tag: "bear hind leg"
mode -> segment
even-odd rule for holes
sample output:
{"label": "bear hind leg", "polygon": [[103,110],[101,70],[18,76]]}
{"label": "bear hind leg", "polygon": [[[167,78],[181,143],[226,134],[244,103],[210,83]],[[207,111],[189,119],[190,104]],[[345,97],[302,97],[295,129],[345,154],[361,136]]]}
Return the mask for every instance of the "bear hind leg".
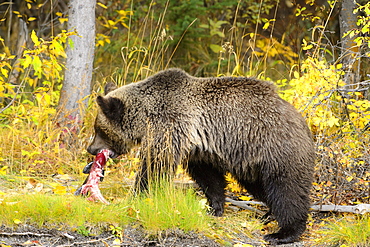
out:
{"label": "bear hind leg", "polygon": [[309,193],[307,189],[311,186],[300,186],[291,182],[288,178],[285,182],[269,181],[269,186],[266,191],[267,191],[266,204],[269,206],[272,213],[279,224],[280,230],[275,233],[267,235],[263,238],[273,244],[282,244],[294,242],[302,235],[306,228],[306,223],[308,215],[309,203]]}

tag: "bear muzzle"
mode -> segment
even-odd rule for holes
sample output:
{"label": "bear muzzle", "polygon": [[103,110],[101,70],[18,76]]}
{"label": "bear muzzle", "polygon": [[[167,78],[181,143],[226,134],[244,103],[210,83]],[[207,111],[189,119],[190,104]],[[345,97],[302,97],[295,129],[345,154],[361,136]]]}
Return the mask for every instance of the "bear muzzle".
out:
{"label": "bear muzzle", "polygon": [[115,158],[119,156],[119,154],[113,150],[109,148],[94,148],[93,144],[92,146],[91,144],[87,149],[88,152],[93,155],[96,155],[104,149],[108,149],[109,151],[109,158]]}

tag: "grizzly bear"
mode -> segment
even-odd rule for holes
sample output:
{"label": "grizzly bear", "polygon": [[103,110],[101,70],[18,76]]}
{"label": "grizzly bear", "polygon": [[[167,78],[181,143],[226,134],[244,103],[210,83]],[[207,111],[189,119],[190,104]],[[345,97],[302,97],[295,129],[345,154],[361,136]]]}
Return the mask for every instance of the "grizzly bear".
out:
{"label": "grizzly bear", "polygon": [[117,88],[109,83],[105,88],[105,96],[97,96],[99,110],[95,124],[95,137],[87,151],[94,155],[102,149],[110,149],[114,156],[127,153],[136,144],[141,144],[141,163],[136,180],[136,187],[139,191],[148,188],[148,179],[167,173],[172,174],[180,163],[204,192],[215,215],[220,217],[224,211],[226,181],[225,174],[229,173],[257,199],[265,203],[279,224],[280,230],[276,233],[266,235],[264,239],[275,244],[295,242],[305,230],[307,217],[310,204],[309,195],[313,174],[315,151],[311,133],[304,119],[291,104],[279,97],[273,83],[252,78],[233,77],[196,78],[179,69],[169,69],[160,72],[144,80]]}

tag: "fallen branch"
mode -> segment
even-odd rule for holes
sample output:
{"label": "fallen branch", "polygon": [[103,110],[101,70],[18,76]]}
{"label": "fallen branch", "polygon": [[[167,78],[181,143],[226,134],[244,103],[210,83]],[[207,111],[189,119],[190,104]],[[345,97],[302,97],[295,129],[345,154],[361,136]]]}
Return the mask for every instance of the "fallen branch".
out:
{"label": "fallen branch", "polygon": [[311,210],[315,211],[324,212],[330,212],[328,211],[337,212],[346,212],[358,214],[362,214],[369,213],[370,211],[370,204],[359,204],[357,205],[352,206],[340,205],[313,205],[311,206]]}
{"label": "fallen branch", "polygon": [[101,239],[90,240],[88,241],[78,242],[74,242],[70,244],[66,245],[59,245],[56,247],[70,247],[75,245],[78,246],[83,245],[81,246],[88,244],[92,244],[100,242],[102,242],[106,244],[105,241],[109,240],[110,239],[114,238],[114,236],[109,236],[109,237]]}
{"label": "fallen branch", "polygon": [[[358,214],[362,214],[369,213],[370,211],[370,204],[359,204],[357,205],[352,206],[342,205],[312,205],[310,209],[313,211],[322,212],[346,212]],[[241,208],[253,211],[258,213],[262,213],[263,212],[250,206],[248,205],[259,205],[266,206],[265,204],[261,202],[251,201],[238,201],[228,198],[226,198],[226,202],[228,202],[232,204]]]}
{"label": "fallen branch", "polygon": [[237,201],[229,198],[225,198],[226,202],[230,202],[232,204],[241,208],[249,210],[255,212],[259,214],[265,214],[262,211],[250,206],[247,205],[250,204],[265,205],[261,202],[247,201]]}

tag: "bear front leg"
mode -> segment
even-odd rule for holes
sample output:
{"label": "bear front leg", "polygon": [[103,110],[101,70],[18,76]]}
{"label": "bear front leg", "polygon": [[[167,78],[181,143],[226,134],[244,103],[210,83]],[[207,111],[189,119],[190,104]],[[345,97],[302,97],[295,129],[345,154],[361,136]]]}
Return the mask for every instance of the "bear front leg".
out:
{"label": "bear front leg", "polygon": [[172,168],[177,166],[175,165],[170,165],[167,163],[157,159],[152,159],[149,163],[147,158],[143,157],[141,163],[139,170],[136,175],[134,190],[136,194],[140,193],[149,189],[153,185],[157,185],[164,181],[172,181],[172,174],[174,174],[174,168]]}
{"label": "bear front leg", "polygon": [[188,171],[191,176],[200,187],[205,194],[213,211],[212,210],[213,215],[218,216],[222,216],[224,211],[225,197],[225,191],[226,183],[224,174],[220,172],[211,165],[206,163],[193,161],[188,163],[188,168],[187,166]]}
{"label": "bear front leg", "polygon": [[142,162],[142,163],[139,170],[136,175],[134,187],[134,193],[137,194],[147,190],[148,188],[148,174],[146,162]]}

